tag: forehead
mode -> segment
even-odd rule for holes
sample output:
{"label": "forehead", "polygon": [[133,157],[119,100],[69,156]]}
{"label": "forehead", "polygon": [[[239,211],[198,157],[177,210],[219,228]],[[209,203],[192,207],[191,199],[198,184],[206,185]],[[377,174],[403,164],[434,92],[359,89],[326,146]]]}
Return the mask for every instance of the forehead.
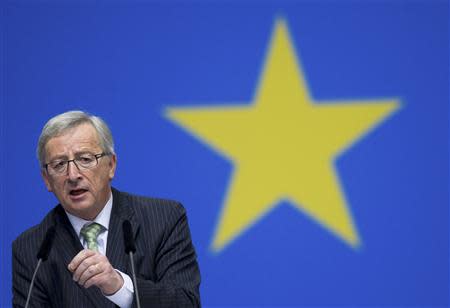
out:
{"label": "forehead", "polygon": [[65,131],[61,134],[50,139],[46,144],[45,148],[48,156],[57,155],[61,155],[68,154],[68,152],[73,152],[85,150],[97,150],[100,148],[98,135],[95,129],[91,124],[87,123],[82,124],[77,126],[69,129]]}

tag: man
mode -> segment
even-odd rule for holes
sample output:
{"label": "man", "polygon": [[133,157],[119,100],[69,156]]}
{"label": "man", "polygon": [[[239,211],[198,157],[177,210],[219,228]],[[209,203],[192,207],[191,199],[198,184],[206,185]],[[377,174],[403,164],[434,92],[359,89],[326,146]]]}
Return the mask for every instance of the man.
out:
{"label": "man", "polygon": [[80,111],[70,111],[51,118],[44,127],[39,139],[37,153],[46,188],[55,195],[60,203],[50,211],[40,224],[24,232],[13,242],[13,307],[23,307],[36,263],[36,255],[48,229],[54,225],[56,232],[54,242],[47,261],[43,263],[37,274],[29,307],[130,307],[136,305],[134,297],[135,287],[132,282],[129,257],[125,253],[122,229],[123,221],[127,220],[131,222],[136,244],[135,260],[137,279],[137,288],[142,307],[200,307],[199,291],[200,277],[196,256],[191,240],[185,210],[178,202],[140,197],[121,192],[111,187],[117,163],[112,136],[106,124],[99,118]]}

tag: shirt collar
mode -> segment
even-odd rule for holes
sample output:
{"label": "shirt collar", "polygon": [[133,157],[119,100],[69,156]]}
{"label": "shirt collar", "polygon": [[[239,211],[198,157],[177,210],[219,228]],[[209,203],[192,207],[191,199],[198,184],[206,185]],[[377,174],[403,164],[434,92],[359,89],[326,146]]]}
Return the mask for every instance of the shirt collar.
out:
{"label": "shirt collar", "polygon": [[93,222],[95,222],[101,225],[106,229],[104,230],[108,230],[112,207],[113,199],[112,193],[109,199],[106,204],[102,210],[93,221],[88,221],[73,215],[65,211],[69,220],[71,223],[77,235],[80,236],[80,232],[82,227],[87,224],[89,224]]}

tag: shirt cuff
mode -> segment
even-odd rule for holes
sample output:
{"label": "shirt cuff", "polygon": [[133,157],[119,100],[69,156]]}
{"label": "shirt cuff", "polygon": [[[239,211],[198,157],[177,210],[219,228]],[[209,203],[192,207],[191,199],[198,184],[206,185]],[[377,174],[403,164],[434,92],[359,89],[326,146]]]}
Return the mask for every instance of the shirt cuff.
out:
{"label": "shirt cuff", "polygon": [[115,293],[111,295],[107,296],[105,294],[105,297],[121,308],[130,308],[132,304],[133,300],[134,290],[133,284],[131,278],[126,274],[125,274],[118,270],[116,270],[122,277],[124,281],[124,283],[122,287]]}

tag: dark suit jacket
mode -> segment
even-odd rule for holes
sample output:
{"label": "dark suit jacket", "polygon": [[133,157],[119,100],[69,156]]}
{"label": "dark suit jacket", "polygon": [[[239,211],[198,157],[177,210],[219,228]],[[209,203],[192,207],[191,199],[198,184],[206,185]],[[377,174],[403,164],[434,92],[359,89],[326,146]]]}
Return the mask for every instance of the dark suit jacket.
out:
{"label": "dark suit jacket", "polygon": [[[127,219],[131,222],[136,243],[135,261],[138,287],[142,307],[200,307],[199,289],[200,277],[196,256],[191,240],[186,214],[181,204],[173,201],[141,197],[123,193],[113,189],[113,202],[108,237],[106,255],[113,267],[131,276],[131,267],[128,255],[125,255],[122,228],[122,222]],[[36,254],[48,228],[54,224],[56,231],[55,239],[47,261],[42,264],[37,275],[30,303],[31,307],[81,308],[86,307],[116,307],[113,303],[103,296],[100,290],[96,287],[85,289],[72,280],[72,274],[66,267],[76,254],[83,248],[61,205],[58,205],[46,216],[40,224],[22,233],[13,243],[13,307],[24,307],[33,271],[37,263]]]}

